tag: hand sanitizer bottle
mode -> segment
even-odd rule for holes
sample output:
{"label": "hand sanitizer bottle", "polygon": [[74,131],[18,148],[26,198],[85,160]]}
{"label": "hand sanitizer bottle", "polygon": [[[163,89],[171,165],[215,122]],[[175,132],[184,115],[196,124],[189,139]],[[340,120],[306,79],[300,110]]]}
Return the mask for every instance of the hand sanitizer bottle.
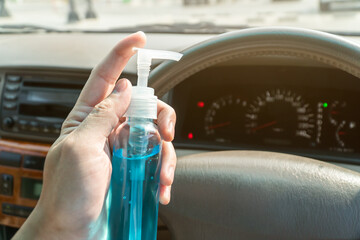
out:
{"label": "hand sanitizer bottle", "polygon": [[138,84],[132,90],[132,98],[128,109],[125,115],[126,121],[116,129],[116,135],[113,148],[112,169],[111,183],[106,201],[107,207],[107,216],[106,235],[105,239],[112,240],[156,240],[157,230],[161,159],[161,138],[158,129],[153,120],[157,118],[157,98],[154,94],[154,89],[147,87],[149,73],[152,59],[166,59],[178,61],[182,56],[182,54],[174,52],[144,49],[136,49],[138,52],[137,65],[138,63]]}

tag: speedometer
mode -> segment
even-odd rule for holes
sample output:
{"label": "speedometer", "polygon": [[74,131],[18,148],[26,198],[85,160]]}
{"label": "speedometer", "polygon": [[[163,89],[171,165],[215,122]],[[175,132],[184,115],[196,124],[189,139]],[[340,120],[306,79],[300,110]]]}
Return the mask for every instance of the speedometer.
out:
{"label": "speedometer", "polygon": [[218,142],[233,142],[239,141],[239,135],[244,135],[244,119],[245,109],[248,103],[238,97],[231,95],[226,95],[214,100],[210,105],[206,112],[205,121],[205,132],[208,137],[213,139]]}
{"label": "speedometer", "polygon": [[288,145],[306,142],[310,144],[313,144],[312,140],[315,132],[315,117],[308,104],[303,99],[301,96],[289,90],[276,89],[267,91],[262,95],[257,97],[249,106],[246,115],[246,130],[248,134],[269,143]]}

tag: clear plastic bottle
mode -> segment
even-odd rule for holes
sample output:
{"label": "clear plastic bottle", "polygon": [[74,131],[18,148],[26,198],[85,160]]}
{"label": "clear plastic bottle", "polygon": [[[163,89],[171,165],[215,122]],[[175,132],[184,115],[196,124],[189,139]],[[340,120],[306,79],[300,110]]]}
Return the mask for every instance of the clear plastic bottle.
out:
{"label": "clear plastic bottle", "polygon": [[112,172],[112,176],[107,201],[109,207],[108,218],[108,240],[122,239],[137,240],[143,240],[147,239],[152,240],[156,239],[160,180],[161,156],[161,138],[157,128],[152,119],[134,118],[128,118],[116,131],[116,137],[113,149]]}
{"label": "clear plastic bottle", "polygon": [[157,98],[154,94],[154,89],[147,87],[148,78],[150,70],[151,60],[154,58],[163,59],[180,60],[182,54],[173,52],[144,49],[138,49],[138,85],[132,88],[132,95],[129,107],[125,115],[128,119],[116,129],[113,149],[111,182],[103,211],[98,221],[94,224],[93,230],[96,239],[117,240],[155,240],[157,233],[158,208],[159,200],[160,177],[161,163],[161,138],[157,126],[153,123],[157,116]]}

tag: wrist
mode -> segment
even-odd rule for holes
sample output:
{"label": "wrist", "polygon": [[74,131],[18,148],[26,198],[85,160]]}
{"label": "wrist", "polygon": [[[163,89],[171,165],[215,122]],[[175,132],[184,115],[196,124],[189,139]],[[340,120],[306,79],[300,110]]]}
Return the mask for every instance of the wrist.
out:
{"label": "wrist", "polygon": [[57,221],[58,217],[55,213],[51,214],[52,213],[47,211],[39,204],[38,204],[23,225],[16,234],[12,240],[59,240],[65,239],[69,240],[76,239],[84,239],[87,237],[81,237],[83,232],[85,236],[85,231],[74,230],[74,232],[72,227],[66,227],[66,224],[61,222]]}
{"label": "wrist", "polygon": [[[49,228],[50,221],[44,221],[44,218],[40,215],[42,215],[42,211],[40,210],[38,206],[35,207],[35,208],[27,219],[21,227],[13,238],[12,240],[25,240],[40,239],[38,240],[46,239],[44,232],[47,232]],[[51,238],[46,238],[49,239]]]}

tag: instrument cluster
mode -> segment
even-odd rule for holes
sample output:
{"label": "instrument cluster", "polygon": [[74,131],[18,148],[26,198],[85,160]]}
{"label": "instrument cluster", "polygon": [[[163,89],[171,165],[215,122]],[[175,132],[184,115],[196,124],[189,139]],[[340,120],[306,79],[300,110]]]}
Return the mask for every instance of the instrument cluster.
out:
{"label": "instrument cluster", "polygon": [[[204,84],[192,84],[186,83],[174,92],[174,105],[180,119],[177,136],[180,141],[189,143],[208,144],[219,147],[224,146],[236,148],[237,146],[254,148],[259,149],[278,148],[310,150],[322,150],[341,153],[360,153],[360,110],[359,103],[360,97],[359,93],[351,89],[342,89],[330,88],[330,84],[321,86],[319,83],[311,84],[311,78],[301,81],[284,80],[284,74],[279,74],[279,79],[270,81],[260,81],[252,79],[247,81],[241,80],[232,80],[226,77],[213,81],[206,79]],[[180,93],[188,97],[182,96],[181,100],[177,99]],[[270,79],[274,79],[274,77],[269,74]],[[197,82],[202,82],[198,77]]]}

